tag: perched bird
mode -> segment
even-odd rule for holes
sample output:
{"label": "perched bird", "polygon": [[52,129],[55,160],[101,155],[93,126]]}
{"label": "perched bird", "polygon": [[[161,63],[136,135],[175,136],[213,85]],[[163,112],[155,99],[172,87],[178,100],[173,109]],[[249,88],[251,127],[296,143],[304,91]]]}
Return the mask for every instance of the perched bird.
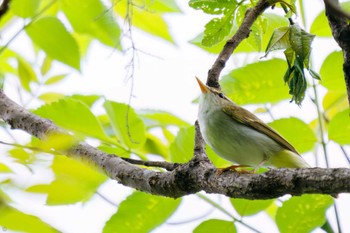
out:
{"label": "perched bird", "polygon": [[201,133],[207,144],[221,157],[238,165],[231,168],[250,166],[255,168],[254,171],[261,166],[272,167],[300,168],[306,167],[310,167],[291,144],[278,133],[262,121],[252,113],[236,104],[229,99],[220,91],[214,88],[206,86],[196,77],[202,93],[199,100],[198,120]]}

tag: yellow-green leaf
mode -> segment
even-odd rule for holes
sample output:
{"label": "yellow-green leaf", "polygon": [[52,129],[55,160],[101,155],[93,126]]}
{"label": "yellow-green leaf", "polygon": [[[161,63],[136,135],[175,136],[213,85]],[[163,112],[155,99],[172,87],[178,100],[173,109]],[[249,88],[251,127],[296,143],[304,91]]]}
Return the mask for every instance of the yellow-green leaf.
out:
{"label": "yellow-green leaf", "polygon": [[329,90],[345,92],[346,89],[344,75],[342,67],[343,61],[343,57],[342,52],[333,52],[327,56],[327,57],[324,61],[320,70],[321,79],[322,79],[320,83]]}
{"label": "yellow-green leaf", "polygon": [[244,216],[248,216],[256,214],[268,208],[274,201],[273,199],[269,200],[251,200],[236,198],[230,198],[230,201],[233,206],[239,215]]}
{"label": "yellow-green leaf", "polygon": [[55,122],[59,126],[76,133],[85,136],[91,137],[110,142],[113,142],[104,132],[101,125],[97,119],[86,105],[80,101],[73,98],[68,98],[62,99],[57,102],[45,105],[36,110],[35,113],[41,116],[49,119]]}
{"label": "yellow-green leaf", "polygon": [[84,34],[88,34],[97,39],[102,43],[106,45],[110,46],[114,48],[120,47],[120,37],[121,31],[116,21],[113,16],[112,11],[106,7],[104,5],[101,0],[86,0],[82,1],[78,0],[60,0],[61,5],[64,13],[67,17],[76,32]]}
{"label": "yellow-green leaf", "polygon": [[303,153],[312,150],[317,142],[317,138],[315,134],[309,126],[304,122],[298,118],[290,117],[291,118],[286,118],[275,120],[269,123],[268,125],[275,129],[295,147],[299,153]]}
{"label": "yellow-green leaf", "polygon": [[227,233],[236,233],[237,231],[235,226],[234,221],[228,221],[217,219],[210,219],[205,221],[204,221],[194,229],[193,233],[212,233],[216,232]]}
{"label": "yellow-green leaf", "polygon": [[328,131],[329,137],[329,139],[334,141],[342,145],[346,144],[350,144],[350,133],[349,135],[350,129],[350,114],[348,109],[344,110],[345,111],[340,112],[333,117],[329,123]]}
{"label": "yellow-green leaf", "polygon": [[21,58],[17,58],[18,66],[18,75],[20,79],[22,85],[25,90],[30,91],[30,82],[37,81],[37,77],[31,65],[23,59]]}
{"label": "yellow-green leaf", "polygon": [[55,205],[70,204],[78,202],[84,202],[90,199],[100,185],[107,180],[106,176],[90,167],[86,164],[80,162],[63,156],[56,156],[53,162],[52,167],[53,171],[55,175],[55,179],[49,186],[48,191],[47,204],[51,205]]}
{"label": "yellow-green leaf", "polygon": [[174,199],[148,194],[141,192],[134,192],[124,201],[120,204],[117,212],[107,221],[105,226],[103,230],[104,233],[123,233],[127,232],[138,233],[144,233],[149,232],[166,221],[175,211],[178,207],[180,203],[181,199]]}
{"label": "yellow-green leaf", "polygon": [[145,129],[143,121],[138,117],[133,109],[128,105],[111,101],[105,101],[104,106],[107,112],[108,116],[116,137],[122,144],[128,148],[139,148],[145,143],[146,139]]}
{"label": "yellow-green leaf", "polygon": [[80,57],[78,45],[73,37],[67,30],[64,26],[61,21],[54,17],[46,17],[38,20],[26,27],[26,31],[32,41],[42,49],[52,58],[62,62],[78,70],[80,69]]}
{"label": "yellow-green leaf", "polygon": [[284,84],[283,79],[284,74],[287,67],[286,62],[280,59],[272,59],[272,60],[256,62],[234,70],[222,78],[221,83],[224,92],[233,100],[238,104],[254,104],[270,102],[271,103],[275,103],[289,98],[288,89]]}
{"label": "yellow-green leaf", "polygon": [[300,197],[293,197],[283,203],[282,207],[279,208],[276,215],[276,222],[279,229],[281,233],[309,232],[318,227],[322,226],[326,220],[326,216],[325,212],[333,203],[332,197],[325,195],[304,195]]}
{"label": "yellow-green leaf", "polygon": [[14,14],[20,17],[24,18],[33,17],[36,13],[38,9],[40,1],[41,0],[12,0],[11,2],[10,9]]}

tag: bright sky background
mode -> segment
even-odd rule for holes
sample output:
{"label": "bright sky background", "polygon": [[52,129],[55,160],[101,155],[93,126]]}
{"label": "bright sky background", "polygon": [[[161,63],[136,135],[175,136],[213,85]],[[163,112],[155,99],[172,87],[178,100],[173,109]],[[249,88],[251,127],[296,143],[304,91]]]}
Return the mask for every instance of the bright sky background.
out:
{"label": "bright sky background", "polygon": [[[196,120],[197,112],[197,106],[191,103],[199,95],[200,91],[194,77],[198,76],[204,81],[208,71],[216,58],[187,42],[203,30],[205,23],[211,18],[198,11],[193,10],[187,6],[187,1],[177,1],[184,14],[173,14],[166,17],[171,33],[174,37],[176,45],[153,37],[137,30],[132,33],[137,48],[146,53],[138,53],[138,61],[135,68],[133,97],[131,104],[134,108],[148,108],[166,110],[192,123]],[[75,93],[90,94],[102,94],[108,99],[127,103],[130,93],[131,82],[126,80],[126,74],[125,67],[129,61],[128,55],[124,56],[118,52],[114,52],[96,42],[90,49],[86,61],[83,61],[81,74],[77,73],[52,89],[69,94]],[[68,207],[44,207],[45,196],[32,195],[24,194],[18,190],[12,190],[12,196],[19,203],[18,207],[25,212],[38,214],[46,221],[66,233],[74,233],[79,232],[92,233],[99,232],[104,224],[117,209],[96,195],[92,200],[85,204],[79,204]],[[178,212],[168,222],[177,222],[201,215],[211,209],[208,205],[194,196],[188,196],[184,200]],[[131,190],[120,185],[115,181],[109,181],[99,189],[100,193],[118,204]],[[285,115],[303,116],[308,120],[312,118],[307,101],[301,109],[293,104],[281,108],[280,112],[274,112],[275,116]],[[261,214],[257,217],[243,219],[248,223],[262,222],[258,229],[264,232],[278,232],[273,223],[266,215]],[[199,220],[188,224],[178,225],[164,225],[153,232],[189,232],[203,220]],[[318,40],[314,43],[323,45],[321,50],[315,51],[315,64],[322,60],[334,47],[336,43]],[[309,25],[321,9],[321,1],[305,1]],[[53,177],[47,170],[43,170],[32,177],[22,173],[20,183],[31,183],[46,177]],[[11,47],[32,57],[32,51],[27,51],[28,44],[24,37],[20,36]],[[349,195],[342,195],[338,200],[341,213],[350,206]],[[350,216],[341,215],[344,228],[350,231],[350,222],[345,220]],[[236,55],[229,61],[228,68],[241,63]],[[225,197],[212,195],[213,199],[230,206]],[[224,215],[216,211],[206,218],[214,217],[230,220]],[[17,97],[15,92],[9,84],[8,91],[9,96],[16,99]],[[334,161],[333,166],[341,166],[342,161]],[[3,35],[5,39],[16,30]],[[249,232],[246,228],[242,227],[240,232]],[[224,73],[230,70],[225,68]],[[44,210],[46,215],[41,216]],[[320,70],[316,65],[315,70]]]}

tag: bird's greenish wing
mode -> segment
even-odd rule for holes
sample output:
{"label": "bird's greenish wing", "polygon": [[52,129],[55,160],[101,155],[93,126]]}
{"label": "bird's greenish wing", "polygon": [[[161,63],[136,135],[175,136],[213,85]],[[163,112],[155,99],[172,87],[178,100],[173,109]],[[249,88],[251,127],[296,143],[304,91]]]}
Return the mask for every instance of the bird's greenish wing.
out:
{"label": "bird's greenish wing", "polygon": [[238,106],[229,106],[222,108],[224,112],[235,120],[249,127],[258,131],[263,134],[267,135],[268,136],[279,144],[286,149],[291,151],[297,154],[299,154],[293,146],[277,132],[262,121],[252,113],[245,109]]}

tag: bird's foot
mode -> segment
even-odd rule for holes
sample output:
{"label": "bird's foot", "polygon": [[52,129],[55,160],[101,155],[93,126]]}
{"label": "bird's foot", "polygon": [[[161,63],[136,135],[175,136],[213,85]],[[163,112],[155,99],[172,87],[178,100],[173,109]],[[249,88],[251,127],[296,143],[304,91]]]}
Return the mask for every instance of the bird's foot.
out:
{"label": "bird's foot", "polygon": [[229,170],[231,170],[238,173],[245,174],[253,174],[254,172],[254,170],[250,170],[242,169],[240,168],[248,167],[252,167],[248,165],[233,165],[225,168],[218,168],[216,173],[218,174],[216,175],[220,175],[225,172]]}

